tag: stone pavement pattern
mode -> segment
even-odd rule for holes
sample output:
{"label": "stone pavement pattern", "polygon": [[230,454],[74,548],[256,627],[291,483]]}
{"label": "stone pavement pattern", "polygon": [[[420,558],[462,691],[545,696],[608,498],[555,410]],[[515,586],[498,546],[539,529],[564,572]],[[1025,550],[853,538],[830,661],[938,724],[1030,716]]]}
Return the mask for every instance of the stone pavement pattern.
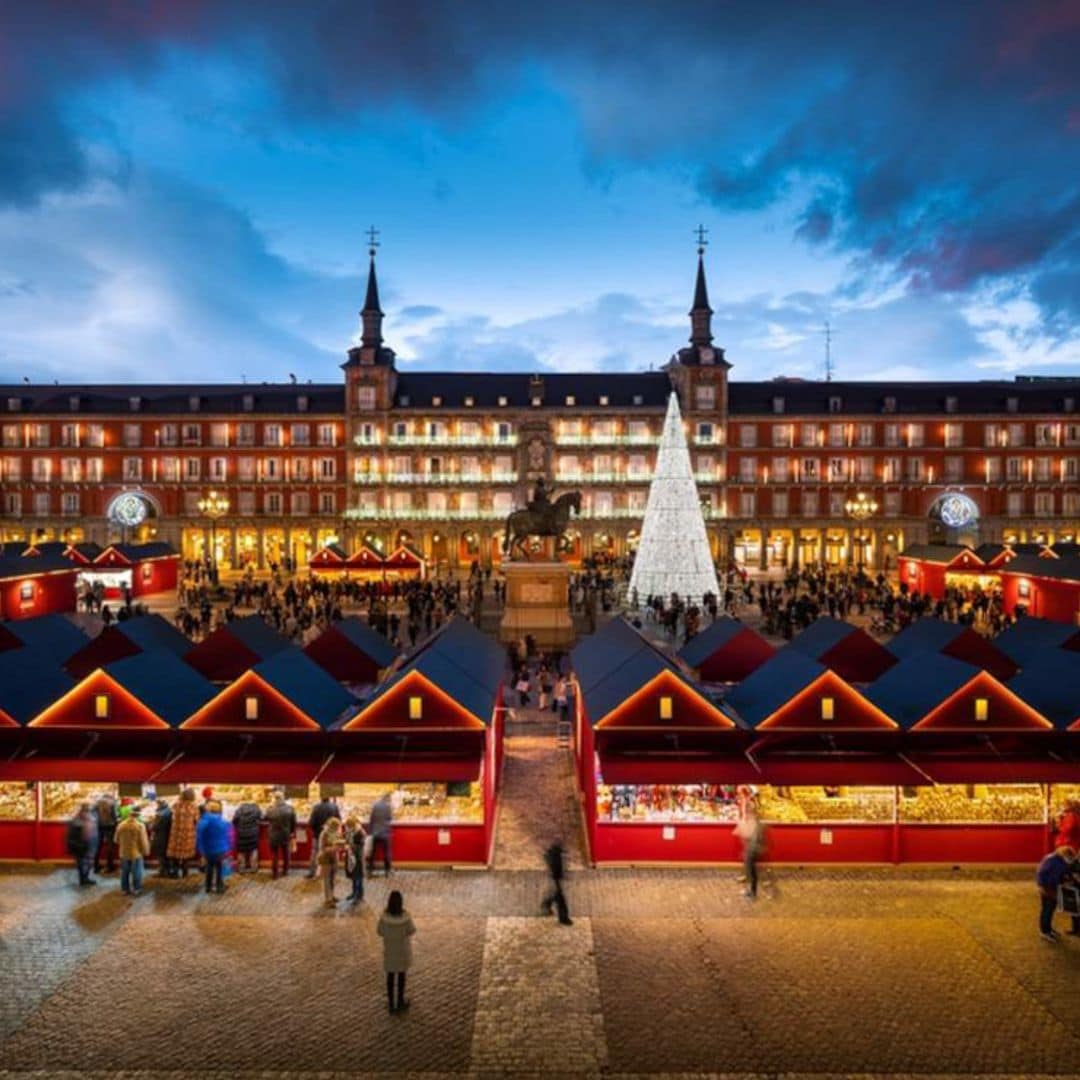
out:
{"label": "stone pavement pattern", "polygon": [[[1037,939],[1031,875],[1017,872],[784,871],[779,898],[748,905],[730,871],[633,870],[571,873],[567,889],[576,925],[567,929],[538,914],[543,872],[404,872],[370,884],[365,906],[324,910],[318,882],[234,876],[224,898],[201,895],[197,882],[152,881],[148,895],[133,901],[119,896],[114,878],[81,892],[67,869],[0,873],[0,1073],[86,1076],[219,1075],[668,1075],[720,1072],[736,1075],[1080,1075],[1080,942],[1068,938],[1055,948]],[[390,885],[402,887],[418,927],[408,1015],[387,1015],[374,921]]]}

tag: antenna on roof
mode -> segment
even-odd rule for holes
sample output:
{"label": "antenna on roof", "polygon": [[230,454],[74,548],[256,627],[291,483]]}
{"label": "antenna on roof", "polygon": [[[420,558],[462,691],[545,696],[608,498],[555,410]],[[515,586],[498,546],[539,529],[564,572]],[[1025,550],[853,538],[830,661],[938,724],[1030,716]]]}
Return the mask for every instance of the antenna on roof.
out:
{"label": "antenna on roof", "polygon": [[297,384],[297,376],[293,373],[289,373],[290,384],[294,385]]}
{"label": "antenna on roof", "polygon": [[825,381],[831,383],[834,369],[831,358],[831,345],[833,334],[829,320],[825,320],[823,332],[825,341]]}

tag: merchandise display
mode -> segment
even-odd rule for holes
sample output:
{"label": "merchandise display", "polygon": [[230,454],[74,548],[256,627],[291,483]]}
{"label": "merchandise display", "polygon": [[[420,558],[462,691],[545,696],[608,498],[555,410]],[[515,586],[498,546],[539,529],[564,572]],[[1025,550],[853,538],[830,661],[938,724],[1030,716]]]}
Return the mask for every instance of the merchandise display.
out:
{"label": "merchandise display", "polygon": [[759,814],[763,820],[778,823],[838,823],[845,822],[892,823],[895,819],[896,795],[893,787],[822,787],[818,786],[766,787],[758,789]]}
{"label": "merchandise display", "polygon": [[1070,802],[1080,803],[1080,784],[1051,784],[1050,805],[1051,820],[1055,822]]}
{"label": "merchandise display", "polygon": [[36,802],[35,787],[33,783],[21,782],[0,783],[0,820],[15,821],[33,821],[36,817]]}
{"label": "merchandise display", "polygon": [[105,794],[110,794],[119,800],[119,785],[115,783],[99,782],[80,783],[76,782],[49,781],[41,783],[42,793],[42,821],[66,821],[76,813],[83,802],[88,802],[92,805]]}
{"label": "merchandise display", "polygon": [[597,789],[597,816],[601,821],[628,822],[654,821],[661,822],[689,821],[712,822],[736,822],[739,815],[735,785],[696,784],[676,785],[608,785],[600,784]]}
{"label": "merchandise display", "polygon": [[974,785],[945,785],[901,789],[899,808],[900,822],[928,824],[1044,824],[1047,819],[1047,797],[1045,787],[1039,784]]}

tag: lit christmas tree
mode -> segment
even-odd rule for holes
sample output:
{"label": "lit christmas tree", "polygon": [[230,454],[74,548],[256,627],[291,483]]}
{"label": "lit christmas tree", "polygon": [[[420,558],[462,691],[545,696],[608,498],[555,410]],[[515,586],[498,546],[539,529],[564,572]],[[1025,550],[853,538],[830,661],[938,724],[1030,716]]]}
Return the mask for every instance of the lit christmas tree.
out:
{"label": "lit christmas tree", "polygon": [[633,567],[629,594],[631,601],[636,594],[638,605],[644,605],[649,596],[658,596],[667,601],[673,592],[685,599],[700,603],[705,592],[719,593],[715,568],[707,537],[698,491],[692,470],[676,393],[671,393],[645,512],[640,542]]}

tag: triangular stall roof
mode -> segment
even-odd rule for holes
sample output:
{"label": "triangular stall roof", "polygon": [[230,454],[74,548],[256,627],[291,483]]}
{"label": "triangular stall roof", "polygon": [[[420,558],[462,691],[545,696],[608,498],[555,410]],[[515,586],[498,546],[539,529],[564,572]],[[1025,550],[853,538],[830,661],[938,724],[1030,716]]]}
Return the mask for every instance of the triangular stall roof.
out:
{"label": "triangular stall roof", "polygon": [[121,620],[107,627],[66,662],[65,668],[77,678],[81,678],[97,668],[136,654],[154,649],[163,649],[181,658],[192,649],[192,642],[174,626],[158,614],[148,614]]}
{"label": "triangular stall roof", "polygon": [[418,572],[423,573],[426,565],[422,555],[404,544],[400,544],[385,558],[383,565],[387,571],[410,572]]}
{"label": "triangular stall roof", "polygon": [[17,639],[24,645],[43,650],[54,658],[61,665],[87,644],[89,639],[75,623],[60,614],[49,614],[24,620],[14,620],[2,624],[4,631]]}
{"label": "triangular stall roof", "polygon": [[1006,681],[1016,673],[1017,665],[1005,654],[970,627],[931,617],[925,617],[917,620],[894,636],[887,644],[887,649],[901,660],[920,653],[940,653],[988,671],[1000,680]]}
{"label": "triangular stall roof", "polygon": [[1069,555],[1058,558],[1054,557],[1044,558],[1037,555],[1024,554],[1016,557],[1005,567],[1003,572],[1012,575],[1020,575],[1080,584],[1080,557]]}
{"label": "triangular stall roof", "polygon": [[864,630],[840,619],[825,617],[816,620],[795,636],[785,648],[800,652],[835,672],[848,683],[871,683],[896,663],[896,658]]}
{"label": "triangular stall roof", "polygon": [[1008,688],[1030,706],[1053,723],[1056,729],[1080,731],[1080,654],[1056,648],[1034,659],[1009,682]]}
{"label": "triangular stall roof", "polygon": [[256,614],[225,623],[187,653],[184,660],[213,682],[227,682],[237,679],[241,674],[275,653],[291,647],[291,642]]}
{"label": "triangular stall roof", "polygon": [[918,543],[906,547],[900,557],[945,566],[949,566],[960,553],[966,550],[972,550],[962,545],[926,544]]}
{"label": "triangular stall roof", "polygon": [[1072,625],[1033,616],[1023,616],[993,639],[993,645],[1022,668],[1058,650],[1080,651],[1080,629]]}
{"label": "triangular stall roof", "polygon": [[339,570],[344,569],[348,556],[345,550],[339,544],[326,544],[311,556],[309,560],[309,566],[313,569],[330,569]]}
{"label": "triangular stall roof", "polygon": [[725,615],[711,623],[690,639],[678,654],[680,660],[697,672],[699,677],[706,682],[727,683],[740,682],[775,654],[775,648],[752,628],[732,617]]}
{"label": "triangular stall roof", "polygon": [[339,621],[333,622],[316,638],[305,647],[304,652],[338,681],[352,685],[363,685],[375,682],[380,671],[390,666],[399,654],[385,637],[358,616],[350,616]]}
{"label": "triangular stall roof", "polygon": [[382,569],[385,561],[384,553],[370,543],[362,543],[360,547],[347,558],[347,568],[351,570],[366,570],[377,571]]}
{"label": "triangular stall roof", "polygon": [[25,647],[0,653],[0,728],[27,724],[47,707],[74,688],[75,682],[50,653],[35,647]]}
{"label": "triangular stall roof", "polygon": [[218,688],[184,662],[171,648],[151,648],[108,665],[107,673],[171,726],[178,726],[215,696]]}

